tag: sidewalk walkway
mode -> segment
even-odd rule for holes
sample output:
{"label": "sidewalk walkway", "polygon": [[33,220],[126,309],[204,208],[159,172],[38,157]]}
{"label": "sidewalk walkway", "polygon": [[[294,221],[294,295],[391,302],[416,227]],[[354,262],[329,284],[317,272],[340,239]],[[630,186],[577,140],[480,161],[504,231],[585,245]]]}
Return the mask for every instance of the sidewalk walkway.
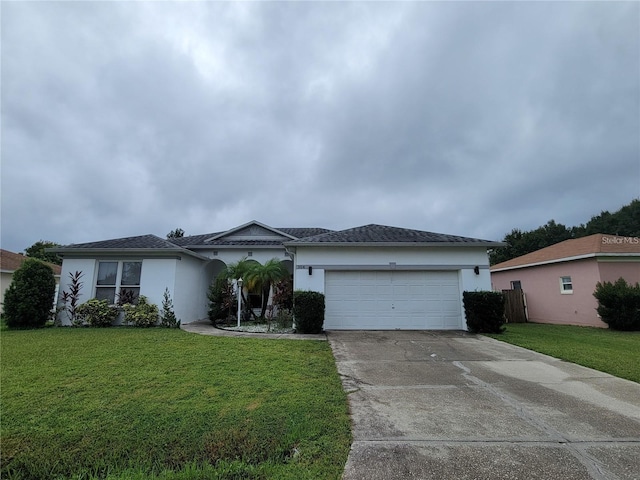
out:
{"label": "sidewalk walkway", "polygon": [[209,320],[201,320],[180,326],[181,329],[188,332],[204,335],[235,337],[248,337],[266,339],[306,340],[315,340],[326,341],[327,337],[324,333],[320,334],[301,334],[261,333],[239,332],[221,329],[213,326]]}

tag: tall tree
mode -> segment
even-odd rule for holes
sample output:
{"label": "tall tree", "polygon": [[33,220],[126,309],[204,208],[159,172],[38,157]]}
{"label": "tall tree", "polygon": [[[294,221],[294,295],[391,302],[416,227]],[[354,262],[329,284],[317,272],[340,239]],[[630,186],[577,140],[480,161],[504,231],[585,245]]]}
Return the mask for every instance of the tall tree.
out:
{"label": "tall tree", "polygon": [[613,234],[623,236],[640,237],[640,199],[634,199],[629,204],[624,206],[613,214],[607,211],[603,211],[598,215],[592,217],[586,225],[580,227],[584,229],[584,235],[589,235],[597,233]]}
{"label": "tall tree", "polygon": [[40,240],[24,250],[27,257],[35,258],[40,260],[58,265],[62,265],[62,258],[57,254],[44,251],[48,248],[60,246],[60,244],[53,242],[44,240]]}

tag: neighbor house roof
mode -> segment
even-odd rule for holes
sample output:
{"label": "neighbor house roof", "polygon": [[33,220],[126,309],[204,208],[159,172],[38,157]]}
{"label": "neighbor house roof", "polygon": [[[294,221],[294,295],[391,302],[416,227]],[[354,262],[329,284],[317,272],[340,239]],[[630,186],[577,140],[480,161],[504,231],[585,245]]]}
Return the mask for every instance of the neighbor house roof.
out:
{"label": "neighbor house roof", "polygon": [[636,237],[625,237],[603,234],[595,234],[588,236],[564,241],[492,266],[491,271],[498,271],[580,259],[601,256],[635,256],[640,255],[640,239]]}
{"label": "neighbor house roof", "polygon": [[495,242],[473,238],[429,232],[374,224],[338,231],[336,231],[285,242],[286,246],[301,246],[320,245],[324,246],[335,245],[343,246],[348,245],[361,246],[365,245],[414,246],[503,246],[503,242]]}
{"label": "neighbor house roof", "polygon": [[[0,249],[0,271],[5,272],[13,272],[19,268],[22,264],[28,257],[21,254],[2,249]],[[47,262],[43,262],[51,267],[55,275],[61,275],[61,266]]]}

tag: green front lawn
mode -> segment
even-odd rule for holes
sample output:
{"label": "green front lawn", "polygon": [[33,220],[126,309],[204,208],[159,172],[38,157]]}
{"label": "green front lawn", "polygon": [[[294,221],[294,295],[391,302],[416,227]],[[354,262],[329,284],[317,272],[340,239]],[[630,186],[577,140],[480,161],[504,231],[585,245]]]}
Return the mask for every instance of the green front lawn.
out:
{"label": "green front lawn", "polygon": [[341,478],[351,439],[347,402],[327,341],[293,341],[200,336],[179,330],[119,328],[103,329],[50,328],[31,331],[3,331],[0,337],[2,351],[1,388],[2,421],[0,426],[2,462],[1,479],[146,479],[257,478],[302,479]]}
{"label": "green front lawn", "polygon": [[537,324],[533,323],[519,324],[506,324],[506,330],[503,334],[487,336],[561,359],[575,363],[620,377],[640,383],[640,332],[621,332],[598,328],[561,325]]}

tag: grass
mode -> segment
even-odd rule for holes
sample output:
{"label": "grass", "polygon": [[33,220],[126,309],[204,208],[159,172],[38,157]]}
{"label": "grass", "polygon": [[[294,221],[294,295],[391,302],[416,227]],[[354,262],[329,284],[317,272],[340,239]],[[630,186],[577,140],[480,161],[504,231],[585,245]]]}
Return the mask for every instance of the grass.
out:
{"label": "grass", "polygon": [[351,439],[347,401],[327,342],[274,340],[200,336],[178,330],[121,328],[101,329],[46,328],[34,331],[2,331],[1,410],[2,479],[156,479],[160,480],[223,479],[338,479],[342,474]]}
{"label": "grass", "polygon": [[506,330],[503,334],[495,335],[486,335],[496,339],[591,368],[640,383],[640,332],[622,332],[599,328],[561,325],[526,323],[506,324]]}

